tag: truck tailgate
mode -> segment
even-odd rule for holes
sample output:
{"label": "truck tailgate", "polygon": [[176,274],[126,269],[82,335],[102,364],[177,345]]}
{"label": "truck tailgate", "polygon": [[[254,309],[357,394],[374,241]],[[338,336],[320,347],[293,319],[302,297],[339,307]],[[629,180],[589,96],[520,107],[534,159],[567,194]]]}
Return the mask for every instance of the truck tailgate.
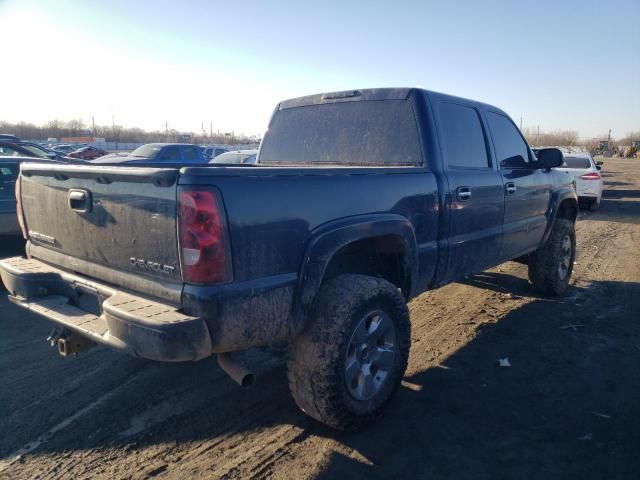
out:
{"label": "truck tailgate", "polygon": [[[26,226],[31,244],[29,250],[31,254],[54,264],[81,274],[95,276],[97,272],[125,273],[124,277],[142,276],[151,281],[140,281],[136,289],[155,296],[163,294],[158,284],[164,285],[170,290],[179,292],[181,280],[177,240],[176,189],[178,170],[170,168],[106,167],[86,165],[64,165],[22,164],[20,190]],[[179,301],[179,296],[169,295],[171,301]]]}

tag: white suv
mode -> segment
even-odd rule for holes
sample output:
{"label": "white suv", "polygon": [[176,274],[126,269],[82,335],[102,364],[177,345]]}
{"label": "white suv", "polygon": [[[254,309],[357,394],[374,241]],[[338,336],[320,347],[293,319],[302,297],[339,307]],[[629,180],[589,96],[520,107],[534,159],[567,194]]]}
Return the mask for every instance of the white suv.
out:
{"label": "white suv", "polygon": [[601,201],[603,186],[603,181],[600,172],[600,162],[596,164],[590,154],[585,152],[573,153],[564,153],[564,162],[562,166],[555,169],[561,171],[568,173],[574,177],[576,182],[576,187],[579,203],[582,209],[586,207],[593,211],[598,209]]}

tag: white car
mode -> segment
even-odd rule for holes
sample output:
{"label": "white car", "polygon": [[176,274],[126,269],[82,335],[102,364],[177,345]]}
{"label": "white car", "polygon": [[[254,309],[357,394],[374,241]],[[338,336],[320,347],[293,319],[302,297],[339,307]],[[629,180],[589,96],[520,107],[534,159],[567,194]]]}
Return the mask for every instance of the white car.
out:
{"label": "white car", "polygon": [[575,179],[578,198],[581,208],[588,208],[593,211],[599,208],[601,200],[603,188],[603,181],[600,172],[601,161],[596,164],[589,153],[564,153],[564,162],[562,166],[555,169],[572,175]]}

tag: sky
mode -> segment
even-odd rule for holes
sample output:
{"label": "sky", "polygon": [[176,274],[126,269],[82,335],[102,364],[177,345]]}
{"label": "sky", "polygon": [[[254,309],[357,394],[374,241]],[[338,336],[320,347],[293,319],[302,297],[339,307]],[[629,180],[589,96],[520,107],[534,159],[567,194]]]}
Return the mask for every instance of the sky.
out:
{"label": "sky", "polygon": [[640,129],[640,0],[466,1],[368,1],[310,2],[282,0],[277,2],[196,0],[187,2],[153,1],[0,0],[0,27],[4,64],[1,77],[0,120],[41,124],[53,119],[81,119],[87,124],[109,125],[116,124],[153,130],[171,129],[200,132],[202,125],[208,130],[262,136],[275,105],[283,99],[329,91],[379,87],[420,87],[494,104],[509,113],[517,124],[546,131],[575,129],[583,139],[606,135],[610,128],[615,139]]}

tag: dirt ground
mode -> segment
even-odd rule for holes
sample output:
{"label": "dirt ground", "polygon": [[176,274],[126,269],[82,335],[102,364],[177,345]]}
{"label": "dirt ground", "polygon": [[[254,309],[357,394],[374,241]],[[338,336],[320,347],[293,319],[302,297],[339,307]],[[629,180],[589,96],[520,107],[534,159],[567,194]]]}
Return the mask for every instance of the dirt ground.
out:
{"label": "dirt ground", "polygon": [[[149,478],[468,478],[479,479],[640,478],[640,160],[606,158],[603,172],[606,182],[601,211],[582,214],[577,226],[578,252],[571,289],[561,299],[537,296],[527,284],[525,266],[510,263],[416,298],[410,306],[413,329],[413,341],[408,371],[400,390],[380,423],[358,434],[338,434],[310,420],[296,409],[288,393],[282,349],[260,349],[243,354],[244,360],[259,374],[255,388],[243,391],[221,372],[213,359],[184,365],[167,365],[133,359],[99,347],[75,359],[59,358],[44,340],[51,328],[48,322],[18,310],[0,293],[0,478],[20,479]],[[20,247],[3,243],[3,254],[10,255]],[[498,359],[508,358],[511,367],[499,367]]]}

